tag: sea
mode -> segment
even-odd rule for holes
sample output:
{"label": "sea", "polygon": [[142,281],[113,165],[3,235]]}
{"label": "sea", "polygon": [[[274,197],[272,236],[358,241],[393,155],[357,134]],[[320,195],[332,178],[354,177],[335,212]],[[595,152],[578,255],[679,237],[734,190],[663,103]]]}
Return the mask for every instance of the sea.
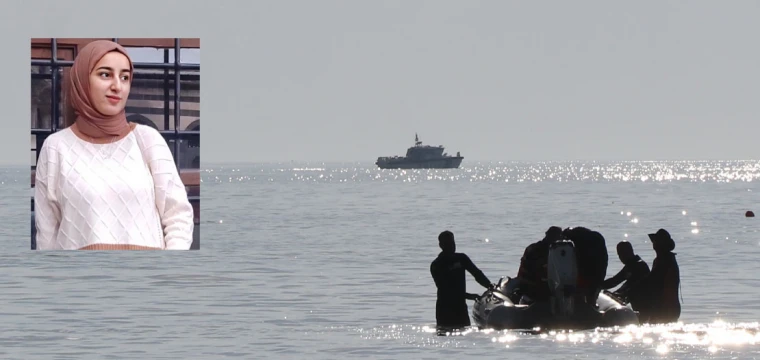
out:
{"label": "sea", "polygon": [[[4,251],[0,257],[0,359],[438,359],[442,358],[635,359],[760,359],[759,220],[745,213],[760,210],[760,160],[682,161],[464,162],[458,170],[379,170],[371,163],[319,163],[203,164],[201,194],[201,250],[183,252],[42,252],[30,250],[30,195],[28,166],[0,168],[0,213],[5,221],[0,233]],[[437,235],[446,229],[454,232],[458,251],[466,253],[493,283],[506,276],[515,276],[524,247],[540,239],[549,226],[594,228],[605,236],[609,254],[608,278],[623,268],[616,255],[615,244],[625,239],[650,266],[655,254],[646,235],[664,227],[674,237],[681,274],[682,313],[678,323],[656,326],[636,326],[575,331],[498,331],[474,328],[442,336],[435,331],[436,290],[428,267],[439,252]],[[483,288],[468,274],[467,292],[483,292]]]}

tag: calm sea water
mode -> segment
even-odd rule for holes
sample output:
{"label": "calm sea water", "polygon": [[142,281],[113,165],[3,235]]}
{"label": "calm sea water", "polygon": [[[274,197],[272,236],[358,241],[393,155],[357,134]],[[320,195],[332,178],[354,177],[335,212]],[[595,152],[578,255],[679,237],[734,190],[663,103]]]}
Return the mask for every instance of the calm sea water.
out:
{"label": "calm sea water", "polygon": [[[204,168],[202,190],[202,250],[191,252],[33,252],[29,250],[29,177],[26,168],[0,169],[0,212],[5,220],[0,234],[5,250],[0,261],[0,358],[121,359],[316,358],[432,359],[463,356],[614,359],[749,359],[760,358],[760,305],[758,301],[758,219],[744,217],[746,210],[760,211],[760,161],[692,162],[660,162],[466,163],[457,170],[376,170],[371,163],[351,164],[297,163],[217,166]],[[516,273],[522,251],[550,226],[590,226],[605,235],[610,255],[609,277],[622,268],[615,255],[615,243],[626,238],[650,265],[655,255],[645,234],[664,226],[675,237],[682,278],[683,308],[681,323],[670,326],[533,334],[473,330],[453,337],[434,334],[435,288],[427,268],[438,252],[436,235],[447,228],[456,234],[458,250],[467,253],[492,281]],[[469,276],[468,291],[479,292],[482,288]]]}

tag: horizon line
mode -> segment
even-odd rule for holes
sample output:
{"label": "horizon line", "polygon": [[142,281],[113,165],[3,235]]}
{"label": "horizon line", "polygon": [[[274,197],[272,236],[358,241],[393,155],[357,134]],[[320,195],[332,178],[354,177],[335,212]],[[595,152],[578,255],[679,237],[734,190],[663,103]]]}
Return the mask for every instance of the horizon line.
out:
{"label": "horizon line", "polygon": [[[526,160],[469,160],[461,164],[464,165],[471,163],[557,163],[580,162],[682,162],[715,162],[738,161],[747,162],[760,161],[760,158],[755,159],[749,158],[730,158],[714,159],[704,158],[700,159],[678,158],[664,158],[660,159],[582,159]],[[302,163],[309,164],[313,163],[330,164],[344,164],[348,163],[359,164],[375,164],[374,160],[249,160],[205,161],[201,160],[201,164],[217,165],[236,164],[273,164]],[[10,162],[4,162],[0,161],[0,167],[33,167],[34,165],[28,163]]]}
{"label": "horizon line", "polygon": [[[745,162],[760,161],[760,158],[756,159],[749,158],[745,159],[738,158],[710,159],[685,159],[672,158],[668,159],[574,159],[552,160],[472,160],[462,163],[463,166],[467,163],[555,163],[578,162],[712,162],[741,161]],[[276,164],[299,163],[346,164],[344,163],[365,164],[374,164],[376,161],[368,160],[240,160],[218,161],[205,161],[201,160],[201,164]]]}

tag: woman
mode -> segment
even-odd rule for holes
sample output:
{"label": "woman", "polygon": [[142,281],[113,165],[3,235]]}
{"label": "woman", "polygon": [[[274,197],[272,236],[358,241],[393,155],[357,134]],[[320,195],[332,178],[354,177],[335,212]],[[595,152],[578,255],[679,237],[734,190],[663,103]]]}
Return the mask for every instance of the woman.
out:
{"label": "woman", "polygon": [[133,65],[125,49],[112,41],[98,40],[85,45],[76,57],[67,81],[63,82],[67,117],[74,120],[70,126],[49,136],[42,145],[36,169],[35,192],[35,215],[37,248],[41,250],[52,249],[113,250],[189,249],[192,242],[193,222],[193,210],[167,144],[159,132],[149,126],[126,122],[125,108],[132,81]]}

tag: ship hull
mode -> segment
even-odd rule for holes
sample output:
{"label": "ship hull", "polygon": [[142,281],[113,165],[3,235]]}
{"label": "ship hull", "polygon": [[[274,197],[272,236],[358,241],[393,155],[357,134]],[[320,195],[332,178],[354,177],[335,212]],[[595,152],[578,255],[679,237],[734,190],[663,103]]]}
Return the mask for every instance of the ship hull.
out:
{"label": "ship hull", "polygon": [[457,169],[461,164],[464,157],[447,157],[449,158],[433,159],[423,161],[417,160],[410,160],[402,158],[383,160],[377,160],[376,165],[381,169]]}

